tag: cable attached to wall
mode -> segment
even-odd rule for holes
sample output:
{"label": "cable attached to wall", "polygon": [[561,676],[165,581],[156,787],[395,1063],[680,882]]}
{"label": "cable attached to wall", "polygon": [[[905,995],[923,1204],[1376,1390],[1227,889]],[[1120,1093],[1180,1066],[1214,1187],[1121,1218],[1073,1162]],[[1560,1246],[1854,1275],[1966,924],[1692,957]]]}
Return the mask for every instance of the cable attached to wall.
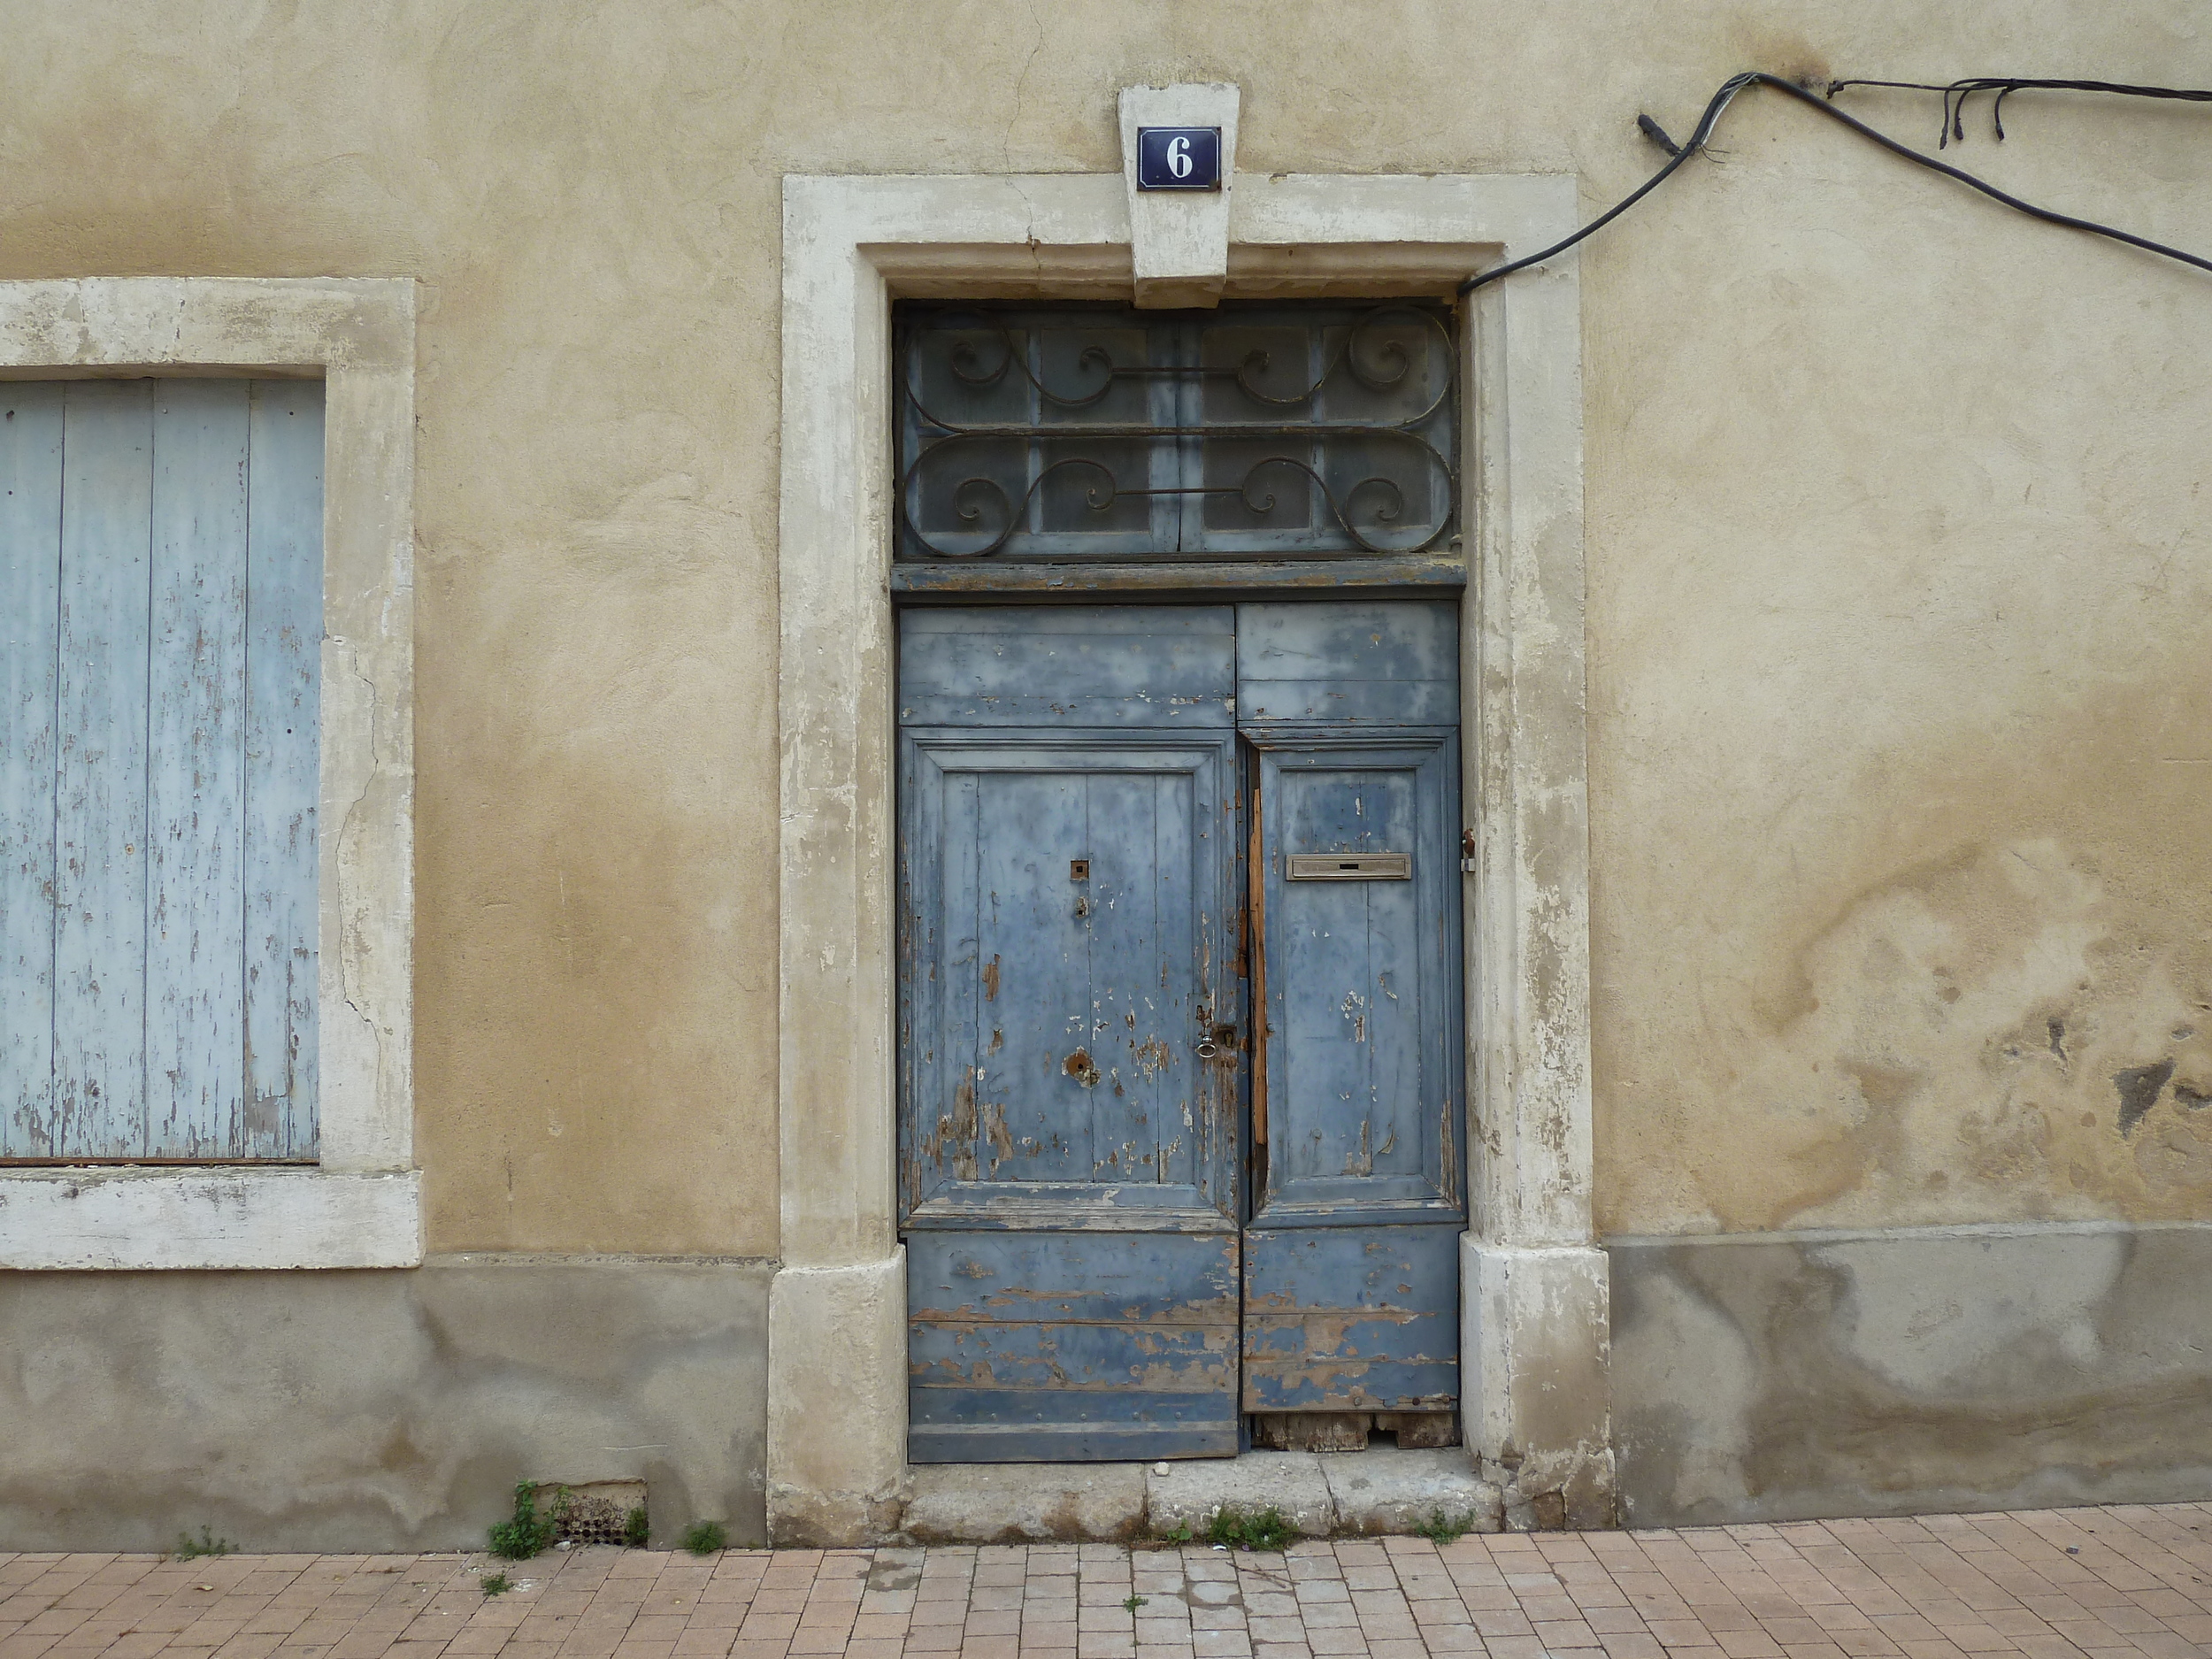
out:
{"label": "cable attached to wall", "polygon": [[1825,97],[1793,81],[1761,71],[1732,76],[1712,96],[1687,142],[1678,145],[1647,113],[1638,116],[1639,130],[1671,154],[1668,162],[1633,192],[1570,236],[1537,253],[1470,277],[1457,290],[1464,296],[1499,279],[1540,264],[1577,245],[1638,204],[1707,145],[1721,117],[1739,93],[1752,86],[1770,87],[1797,99],[1898,156],[1956,180],[2016,211],[2038,219],[2116,241],[2212,273],[2212,260],[2103,224],[2035,205],[1967,172],[1904,144],[1838,108],[1830,101],[1837,91],[1851,86],[1880,86],[1941,92],[1944,96],[1944,143],[1964,135],[1961,112],[1970,94],[1985,91],[1993,93],[1993,119],[2001,114],[2002,98],[2019,89],[2065,89],[2212,104],[2212,91],[2126,86],[2119,83],[2000,77],[1976,78],[1947,84],[1855,81],[1831,81]]}
{"label": "cable attached to wall", "polygon": [[1968,98],[1977,92],[1994,93],[1992,114],[1994,136],[2000,142],[2006,139],[2001,116],[2003,100],[2016,91],[2030,89],[2059,90],[2107,94],[2149,99],[2212,103],[2212,91],[2144,86],[2086,80],[2011,77],[1970,77],[1942,84],[1864,79],[1831,81],[1824,90],[1832,101],[1839,91],[1857,86],[1938,92],[1943,94],[1943,120],[1939,137],[1939,150],[1955,139],[1964,141],[1963,114]]}

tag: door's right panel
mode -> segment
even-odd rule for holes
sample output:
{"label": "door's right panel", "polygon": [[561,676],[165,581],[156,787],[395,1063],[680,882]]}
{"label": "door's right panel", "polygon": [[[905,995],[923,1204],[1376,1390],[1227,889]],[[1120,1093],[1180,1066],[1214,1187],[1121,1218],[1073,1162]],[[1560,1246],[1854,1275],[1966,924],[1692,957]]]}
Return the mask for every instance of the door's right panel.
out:
{"label": "door's right panel", "polygon": [[1458,1406],[1458,1236],[1463,1226],[1455,618],[1450,605],[1402,603],[1347,606],[1248,605],[1240,608],[1240,725],[1252,749],[1259,826],[1253,922],[1259,951],[1252,1133],[1260,1181],[1246,1237],[1243,1409],[1256,1412],[1440,1412]]}

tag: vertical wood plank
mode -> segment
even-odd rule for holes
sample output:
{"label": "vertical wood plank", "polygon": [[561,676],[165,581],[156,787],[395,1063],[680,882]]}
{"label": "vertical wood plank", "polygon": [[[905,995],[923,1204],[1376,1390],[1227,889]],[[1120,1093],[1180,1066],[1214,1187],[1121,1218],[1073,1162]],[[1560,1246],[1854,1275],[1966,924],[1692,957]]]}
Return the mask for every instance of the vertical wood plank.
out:
{"label": "vertical wood plank", "polygon": [[312,1157],[318,1149],[316,1029],[319,663],[323,610],[322,568],[324,388],[319,380],[255,382],[250,398],[246,630],[245,930],[245,1151],[252,1156]]}
{"label": "vertical wood plank", "polygon": [[244,917],[242,847],[247,531],[248,388],[243,380],[174,380],[157,383],[154,414],[148,735],[148,878],[146,1056],[150,1156],[239,1157],[251,1152],[245,1132],[243,995]]}
{"label": "vertical wood plank", "polygon": [[55,1034],[57,1156],[142,1156],[145,1148],[144,1029],[147,649],[150,518],[152,381],[76,381],[66,388],[60,572]]}
{"label": "vertical wood plank", "polygon": [[[1091,1049],[1090,917],[1077,910],[1088,888],[1071,882],[1068,861],[1086,855],[1084,778],[1046,759],[1035,770],[983,772],[977,795],[976,971],[979,990],[969,1064],[982,1074],[967,1122],[974,1124],[976,1166],[982,1179],[1094,1180],[1094,1072],[1087,1069]],[[1003,1140],[995,1143],[987,1125],[1003,1121]],[[1026,1154],[1011,1162],[1001,1156],[1002,1147]]]}
{"label": "vertical wood plank", "polygon": [[64,408],[59,383],[0,385],[0,1157],[53,1156],[53,1041],[56,737]]}

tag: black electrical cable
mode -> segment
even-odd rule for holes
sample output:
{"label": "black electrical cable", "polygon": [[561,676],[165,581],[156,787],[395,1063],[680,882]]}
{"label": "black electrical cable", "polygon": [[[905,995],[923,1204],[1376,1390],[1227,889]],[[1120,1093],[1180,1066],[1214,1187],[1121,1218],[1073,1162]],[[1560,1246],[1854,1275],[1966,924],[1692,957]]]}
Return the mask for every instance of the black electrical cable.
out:
{"label": "black electrical cable", "polygon": [[[1630,209],[1674,173],[1692,156],[1705,146],[1722,115],[1738,93],[1749,86],[1767,86],[1783,91],[1903,158],[1960,181],[2004,204],[2039,220],[2100,235],[2212,273],[2212,260],[2101,224],[2034,205],[1958,168],[1913,149],[1853,117],[1798,83],[1763,72],[1747,72],[1731,78],[1713,95],[1689,140],[1677,149],[1649,117],[1640,117],[1639,128],[1672,152],[1669,161],[1632,193],[1567,238],[1541,251],[1468,278],[1457,289],[1463,296],[1507,275],[1542,263],[1576,245]],[[1975,90],[2044,84],[1993,80],[1972,83]],[[2212,101],[2212,93],[2180,93],[2160,88],[2156,94]],[[2131,90],[2096,82],[2092,89]]]}
{"label": "black electrical cable", "polygon": [[2166,88],[2085,80],[2017,77],[1968,77],[1943,84],[1863,79],[1831,81],[1824,90],[1832,101],[1839,91],[1857,86],[1939,92],[1943,95],[1943,119],[1938,146],[1944,149],[1952,139],[1964,140],[1963,116],[1967,99],[1976,92],[1993,92],[1993,127],[1999,142],[2006,138],[2001,117],[2004,99],[2017,90],[2062,90],[2116,95],[2147,99],[2212,103],[2212,90]]}

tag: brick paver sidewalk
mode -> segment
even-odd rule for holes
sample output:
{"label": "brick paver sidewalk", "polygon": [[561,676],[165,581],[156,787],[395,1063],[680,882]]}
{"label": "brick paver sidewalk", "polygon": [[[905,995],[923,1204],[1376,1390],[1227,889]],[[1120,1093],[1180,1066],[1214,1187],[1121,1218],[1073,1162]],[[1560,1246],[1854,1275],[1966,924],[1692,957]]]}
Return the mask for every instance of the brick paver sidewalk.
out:
{"label": "brick paver sidewalk", "polygon": [[841,1655],[849,1659],[1324,1659],[1490,1655],[1492,1659],[1855,1659],[2003,1655],[2177,1659],[2212,1654],[2212,1505],[2175,1505],[1658,1532],[1469,1537],[1440,1547],[1418,1539],[1302,1542],[1281,1555],[1086,1545],[728,1553],[708,1558],[592,1548],[507,1567],[516,1587],[488,1598],[479,1576],[503,1565],[476,1555],[166,1558],[95,1555],[0,1555],[0,1659],[791,1659]]}

